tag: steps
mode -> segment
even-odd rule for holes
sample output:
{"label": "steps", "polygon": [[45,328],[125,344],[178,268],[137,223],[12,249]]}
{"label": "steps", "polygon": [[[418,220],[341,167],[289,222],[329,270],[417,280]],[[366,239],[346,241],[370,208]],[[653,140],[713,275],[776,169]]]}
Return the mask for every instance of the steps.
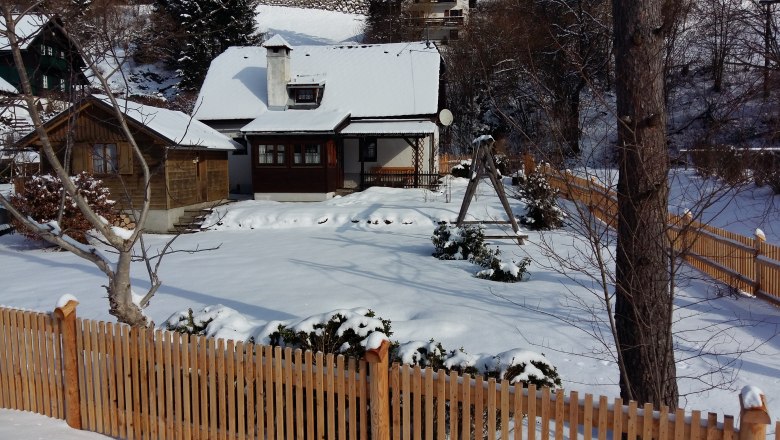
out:
{"label": "steps", "polygon": [[197,209],[185,210],[184,213],[173,226],[173,228],[169,233],[180,234],[186,234],[198,232],[204,230],[203,225],[206,218],[211,214],[213,210],[209,208],[202,209]]}

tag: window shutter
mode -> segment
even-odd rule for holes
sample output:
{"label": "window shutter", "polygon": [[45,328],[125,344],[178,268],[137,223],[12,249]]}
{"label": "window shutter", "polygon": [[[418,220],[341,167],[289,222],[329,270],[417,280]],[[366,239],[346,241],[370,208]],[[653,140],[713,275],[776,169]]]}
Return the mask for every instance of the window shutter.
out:
{"label": "window shutter", "polygon": [[71,169],[73,174],[84,172],[92,172],[91,162],[92,162],[91,146],[84,143],[78,143],[73,146],[71,153],[72,159]]}
{"label": "window shutter", "polygon": [[130,144],[122,142],[118,144],[119,173],[125,175],[129,174],[133,174],[133,159],[134,153],[132,148]]}

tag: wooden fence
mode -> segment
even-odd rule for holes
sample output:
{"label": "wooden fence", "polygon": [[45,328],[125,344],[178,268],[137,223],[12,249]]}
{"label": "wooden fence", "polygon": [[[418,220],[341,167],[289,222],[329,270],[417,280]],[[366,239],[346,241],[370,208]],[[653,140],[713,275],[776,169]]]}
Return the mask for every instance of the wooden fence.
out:
{"label": "wooden fence", "polygon": [[[688,264],[711,277],[733,288],[752,293],[775,304],[780,304],[780,246],[767,243],[763,236],[748,237],[699,222],[690,215],[680,216],[669,213],[668,218],[668,237],[673,250]],[[612,227],[617,224],[617,196],[615,191],[600,184],[595,178],[585,179],[566,172],[561,172],[545,166],[544,171],[553,187],[559,190],[563,197],[584,204],[597,217]]]}
{"label": "wooden fence", "polygon": [[[765,408],[743,409],[738,430],[733,417],[695,411],[672,410],[586,394],[516,386],[508,382],[388,363],[387,344],[369,352],[364,360],[187,335],[79,319],[75,315],[75,300],[56,310],[54,315],[0,308],[0,407],[30,411],[67,420],[71,427],[97,432],[121,439],[348,439],[407,440],[438,439],[590,439],[625,438],[699,440],[763,440],[770,422]],[[780,423],[775,428],[774,440],[780,440]]]}

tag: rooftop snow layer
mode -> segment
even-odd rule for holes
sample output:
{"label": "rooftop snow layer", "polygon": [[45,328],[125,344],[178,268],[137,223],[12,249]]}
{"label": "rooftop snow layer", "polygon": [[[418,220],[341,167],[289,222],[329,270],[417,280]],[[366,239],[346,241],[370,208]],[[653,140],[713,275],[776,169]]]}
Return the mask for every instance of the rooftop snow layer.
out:
{"label": "rooftop snow layer", "polygon": [[351,115],[347,112],[337,110],[325,111],[297,110],[288,110],[286,111],[268,111],[253,121],[242,128],[241,132],[252,133],[304,132],[333,132]]}
{"label": "rooftop snow layer", "polygon": [[[440,55],[436,47],[422,42],[363,45],[294,46],[291,52],[291,77],[322,75],[326,78],[321,104],[317,109],[307,110],[310,115],[337,110],[350,113],[353,118],[388,117],[434,114],[437,110]],[[260,47],[231,47],[213,60],[197,101],[195,115],[198,120],[218,120],[251,119],[267,115],[266,66],[265,48]]]}
{"label": "rooftop snow layer", "polygon": [[353,121],[339,133],[343,134],[378,135],[396,134],[394,135],[415,134],[430,134],[435,133],[437,129],[435,123],[428,120],[399,120],[395,121],[381,120],[370,120],[366,121]]}
{"label": "rooftop snow layer", "polygon": [[[172,141],[179,146],[193,146],[219,150],[235,150],[238,144],[222,134],[184,113],[157,107],[148,106],[125,100],[117,100],[118,104],[129,118],[145,126]],[[93,95],[105,103],[110,104],[107,95]]]}

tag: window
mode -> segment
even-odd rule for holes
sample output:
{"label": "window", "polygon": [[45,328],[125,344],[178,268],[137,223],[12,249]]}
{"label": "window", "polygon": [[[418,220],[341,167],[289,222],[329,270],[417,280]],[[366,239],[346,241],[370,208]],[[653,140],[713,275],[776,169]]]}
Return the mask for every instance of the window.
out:
{"label": "window", "polygon": [[117,150],[117,144],[93,144],[92,153],[92,167],[94,174],[110,174],[117,173],[118,169]]}
{"label": "window", "polygon": [[65,57],[65,52],[62,50],[60,50],[59,53],[59,58],[64,59]]}
{"label": "window", "polygon": [[285,145],[278,145],[262,144],[258,146],[258,165],[283,165],[285,162],[284,158],[285,156]]}
{"label": "window", "polygon": [[60,82],[60,90],[64,92],[67,91],[67,84],[65,79],[61,77]]}
{"label": "window", "polygon": [[319,165],[321,162],[321,145],[317,144],[294,144],[294,159],[293,161],[295,165]]}
{"label": "window", "polygon": [[47,54],[48,56],[52,56],[54,55],[54,51],[52,47],[51,46],[47,46]]}
{"label": "window", "polygon": [[316,103],[315,97],[315,93],[314,89],[308,88],[301,89],[295,89],[295,103]]}
{"label": "window", "polygon": [[377,142],[378,142],[376,137],[367,137],[360,139],[360,149],[359,160],[362,162],[377,162]]}
{"label": "window", "polygon": [[453,29],[449,31],[449,38],[452,40],[458,40],[459,38],[459,33],[457,29]]}
{"label": "window", "polygon": [[41,55],[46,55],[47,53],[47,46],[45,45],[41,45],[40,48]]}
{"label": "window", "polygon": [[461,17],[462,15],[462,10],[459,10],[455,9],[453,10],[445,11],[445,16],[454,17]]}
{"label": "window", "polygon": [[50,85],[49,77],[46,75],[42,75],[42,88],[47,89],[49,89]]}

